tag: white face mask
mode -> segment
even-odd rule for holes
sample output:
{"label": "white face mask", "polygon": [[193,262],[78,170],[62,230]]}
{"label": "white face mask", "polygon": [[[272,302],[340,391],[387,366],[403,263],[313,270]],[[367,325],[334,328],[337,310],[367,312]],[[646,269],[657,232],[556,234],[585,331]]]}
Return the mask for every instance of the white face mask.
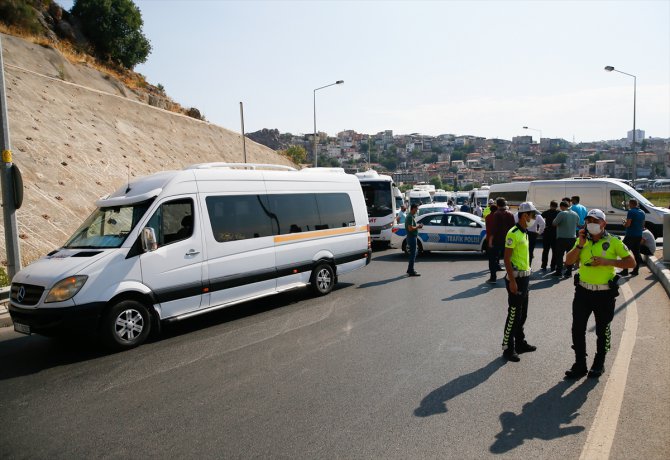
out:
{"label": "white face mask", "polygon": [[531,218],[527,223],[527,228],[531,228],[535,225],[536,221],[536,219],[535,218]]}
{"label": "white face mask", "polygon": [[599,223],[588,223],[587,226],[587,230],[590,234],[595,235],[597,235],[601,233],[601,228]]}

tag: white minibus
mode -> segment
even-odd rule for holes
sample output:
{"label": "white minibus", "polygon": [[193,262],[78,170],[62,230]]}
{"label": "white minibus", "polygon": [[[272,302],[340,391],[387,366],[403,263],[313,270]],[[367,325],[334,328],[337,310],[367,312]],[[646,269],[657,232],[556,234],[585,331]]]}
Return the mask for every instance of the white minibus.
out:
{"label": "white minibus", "polygon": [[386,175],[381,175],[372,169],[367,171],[356,173],[356,176],[360,182],[365,201],[370,228],[370,233],[372,240],[381,242],[390,243],[392,234],[392,228],[394,224],[396,215],[396,202],[394,189],[396,188],[391,177]]}
{"label": "white minibus", "polygon": [[316,168],[297,171],[287,166],[211,163],[194,165],[180,171],[162,172],[135,180],[96,202],[97,208],[64,245],[18,272],[12,279],[9,309],[16,331],[28,334],[35,332],[48,335],[74,329],[90,330],[112,348],[125,349],[141,344],[152,330],[159,331],[161,322],[179,320],[250,300],[309,285],[317,295],[329,294],[339,276],[367,265],[370,260],[368,220],[359,180],[339,169]]}

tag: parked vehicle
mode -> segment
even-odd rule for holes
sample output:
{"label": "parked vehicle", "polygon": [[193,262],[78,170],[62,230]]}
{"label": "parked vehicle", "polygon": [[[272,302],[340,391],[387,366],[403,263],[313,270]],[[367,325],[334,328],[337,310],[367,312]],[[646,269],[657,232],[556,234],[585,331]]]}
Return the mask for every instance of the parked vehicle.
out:
{"label": "parked vehicle", "polygon": [[397,211],[395,193],[396,188],[392,178],[386,175],[381,175],[372,169],[364,172],[356,173],[356,176],[360,182],[363,191],[370,227],[370,234],[373,241],[389,243],[391,238],[391,230],[394,224]]}
{"label": "parked vehicle", "polygon": [[432,203],[431,197],[428,191],[418,190],[413,189],[409,193],[409,202],[410,206],[414,204],[420,205]]}
{"label": "parked vehicle", "polygon": [[483,187],[476,189],[471,190],[469,196],[470,203],[474,208],[478,203],[484,209],[488,204],[489,191],[490,187],[488,186],[483,186]]}
{"label": "parked vehicle", "polygon": [[458,191],[460,192],[456,192],[455,203],[456,204],[460,206],[464,204],[469,198],[469,193],[466,191]]}
{"label": "parked vehicle", "polygon": [[[486,251],[486,233],[484,220],[470,213],[452,212],[443,211],[426,214],[417,218],[417,223],[421,223],[425,226],[418,231],[417,250],[419,254],[429,251]],[[394,227],[394,232],[391,244],[392,248],[401,248],[403,252],[408,252],[406,240],[407,233],[404,227]]]}
{"label": "parked vehicle", "polygon": [[564,197],[580,196],[580,203],[590,209],[597,208],[603,210],[607,216],[608,222],[608,229],[614,232],[624,232],[623,224],[628,210],[628,203],[631,198],[638,200],[641,209],[646,213],[646,226],[657,238],[662,236],[663,230],[663,215],[670,213],[670,210],[656,206],[631,187],[620,181],[609,178],[595,178],[591,179],[568,179],[510,183],[490,185],[489,198],[504,197],[512,208],[525,201],[532,201],[540,211],[546,210],[551,200],[559,200]]}
{"label": "parked vehicle", "polygon": [[444,189],[438,189],[433,197],[433,202],[437,203],[439,202],[443,203],[447,203],[450,200],[454,201],[455,195],[453,192],[442,190]]}
{"label": "parked vehicle", "polygon": [[179,320],[291,289],[310,286],[317,295],[327,295],[336,283],[338,276],[365,266],[370,259],[368,222],[363,195],[359,181],[339,168],[317,168],[298,171],[286,166],[212,163],[195,165],[180,171],[162,172],[135,180],[96,202],[97,208],[63,246],[18,272],[12,281],[9,310],[17,332],[49,335],[70,329],[82,329],[98,336],[114,349],[128,349],[144,342],[152,330],[158,331],[162,322]]}

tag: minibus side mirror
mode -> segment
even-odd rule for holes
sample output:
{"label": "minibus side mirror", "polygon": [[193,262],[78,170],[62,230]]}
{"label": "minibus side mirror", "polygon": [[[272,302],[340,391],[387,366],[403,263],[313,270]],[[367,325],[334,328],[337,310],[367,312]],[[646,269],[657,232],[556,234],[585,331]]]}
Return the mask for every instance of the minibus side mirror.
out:
{"label": "minibus side mirror", "polygon": [[142,245],[144,252],[148,252],[155,251],[158,247],[157,241],[156,234],[154,229],[150,227],[145,227],[142,231],[141,237]]}

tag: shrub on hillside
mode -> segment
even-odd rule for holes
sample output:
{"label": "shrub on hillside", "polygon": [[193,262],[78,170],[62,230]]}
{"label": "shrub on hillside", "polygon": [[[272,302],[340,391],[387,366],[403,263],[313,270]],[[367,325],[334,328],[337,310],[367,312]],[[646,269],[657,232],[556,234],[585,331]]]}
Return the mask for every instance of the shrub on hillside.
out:
{"label": "shrub on hillside", "polygon": [[9,26],[13,26],[35,35],[42,33],[42,27],[37,17],[37,12],[29,2],[25,0],[0,0],[0,21]]}
{"label": "shrub on hillside", "polygon": [[131,69],[137,64],[145,62],[151,50],[150,42],[142,33],[143,22],[139,8],[130,0],[75,0],[70,13],[80,20],[82,29],[92,44],[98,56],[121,64],[125,67]]}

